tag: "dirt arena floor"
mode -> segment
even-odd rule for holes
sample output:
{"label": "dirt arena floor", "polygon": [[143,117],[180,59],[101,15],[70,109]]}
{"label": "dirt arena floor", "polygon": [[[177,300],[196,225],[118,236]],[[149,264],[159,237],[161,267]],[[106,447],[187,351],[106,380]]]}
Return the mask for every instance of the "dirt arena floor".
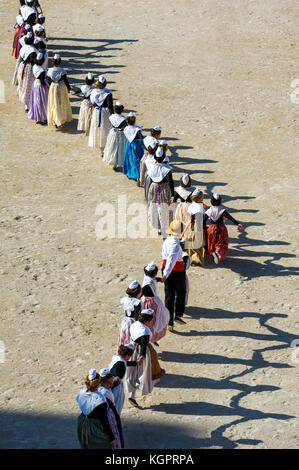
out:
{"label": "dirt arena floor", "polygon": [[[123,101],[126,112],[135,111],[146,136],[151,126],[162,125],[162,137],[167,139],[175,180],[188,171],[195,186],[204,190],[207,205],[212,192],[219,192],[233,216],[245,224],[245,232],[228,222],[230,245],[226,261],[217,267],[208,257],[206,268],[192,266],[188,272],[191,286],[185,326],[178,326],[161,341],[158,351],[161,364],[167,372],[150,396],[137,397],[142,409],[130,408],[126,401],[122,416],[126,448],[298,448],[299,337],[298,296],[298,226],[295,215],[298,204],[298,131],[299,81],[298,58],[298,3],[294,0],[205,0],[147,1],[41,0],[46,19],[50,55],[60,52],[72,86],[82,86],[86,73],[105,74],[115,99]],[[29,120],[11,82],[16,60],[10,56],[18,0],[1,9],[0,79],[5,88],[1,105],[1,280],[0,284],[2,360],[0,367],[0,448],[78,448],[76,421],[79,411],[75,398],[89,369],[106,367],[115,353],[118,329],[123,315],[119,302],[131,280],[143,278],[143,267],[151,260],[161,264],[161,238],[149,238],[146,225],[132,229],[134,212],[143,205],[143,191],[136,184],[104,164],[97,150],[88,148],[87,138],[76,130],[80,97],[71,97],[74,120],[61,130],[39,126]],[[104,205],[116,224],[102,240],[95,230],[101,225]],[[128,233],[122,224],[126,215]],[[160,296],[164,299],[163,287],[159,287]]]}

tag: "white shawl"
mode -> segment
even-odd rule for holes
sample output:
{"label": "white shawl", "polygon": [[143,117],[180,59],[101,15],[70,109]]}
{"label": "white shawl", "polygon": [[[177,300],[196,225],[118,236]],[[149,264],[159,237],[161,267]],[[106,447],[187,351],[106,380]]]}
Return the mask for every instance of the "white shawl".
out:
{"label": "white shawl", "polygon": [[37,9],[36,11],[35,7],[31,7],[26,5],[22,5],[20,11],[21,9],[21,14],[24,20],[24,22],[26,22],[28,18],[31,14],[35,14],[37,17]]}
{"label": "white shawl", "polygon": [[188,208],[187,211],[189,214],[194,215],[198,213],[205,214],[205,211],[203,207],[202,203],[200,203],[192,202]]}
{"label": "white shawl", "polygon": [[105,400],[106,402],[106,398],[110,399],[110,400],[114,405],[114,396],[111,390],[108,389],[100,385],[99,392]]}
{"label": "white shawl", "polygon": [[147,166],[148,174],[148,175],[152,180],[153,182],[158,183],[162,181],[169,172],[170,171],[171,171],[169,166],[163,163],[152,163]]}
{"label": "white shawl", "polygon": [[26,61],[29,55],[34,52],[37,53],[37,52],[36,48],[31,45],[26,45],[26,44],[21,48],[20,53],[20,55],[23,61]]}
{"label": "white shawl", "polygon": [[110,115],[109,119],[114,128],[120,127],[118,126],[125,120],[125,116],[118,114],[115,113],[115,114]]}
{"label": "white shawl", "polygon": [[35,64],[33,67],[33,74],[35,78],[38,78],[41,73],[46,71],[47,70],[43,67]]}
{"label": "white shawl", "polygon": [[142,323],[138,321],[137,321],[133,323],[130,328],[130,334],[133,341],[135,341],[139,338],[143,336],[149,335],[150,336],[149,343],[151,340],[152,335],[151,331],[147,326]]}
{"label": "white shawl", "polygon": [[124,133],[126,137],[129,142],[132,142],[136,136],[136,135],[139,130],[141,131],[141,129],[139,126],[135,125],[129,125],[124,128]]}
{"label": "white shawl", "polygon": [[90,100],[91,104],[94,104],[98,106],[102,106],[103,103],[108,95],[112,93],[112,91],[108,89],[104,88],[105,89],[93,89],[90,95]]}
{"label": "white shawl", "polygon": [[182,200],[183,198],[183,201],[186,201],[189,195],[190,197],[191,193],[193,192],[186,189],[181,186],[178,187],[174,189],[179,195]]}
{"label": "white shawl", "polygon": [[123,297],[120,301],[122,305],[123,303],[123,309],[126,311],[127,315],[127,316],[131,317],[135,307],[136,306],[140,304],[140,299],[130,297],[126,296],[127,297]]}
{"label": "white shawl", "polygon": [[53,67],[48,70],[47,75],[53,82],[58,83],[61,79],[62,76],[66,74],[66,71],[61,67]]}
{"label": "white shawl", "polygon": [[86,84],[81,87],[81,91],[85,98],[88,98],[91,94],[92,90],[93,92],[93,87],[89,85]]}
{"label": "white shawl", "polygon": [[213,222],[216,222],[222,214],[227,208],[223,206],[219,205],[221,206],[212,206],[205,212],[208,216]]}
{"label": "white shawl", "polygon": [[101,404],[106,402],[105,398],[102,394],[97,391],[98,392],[87,392],[87,391],[86,387],[85,389],[81,389],[79,393],[76,398],[76,399],[81,410],[84,415],[89,415],[95,408]]}

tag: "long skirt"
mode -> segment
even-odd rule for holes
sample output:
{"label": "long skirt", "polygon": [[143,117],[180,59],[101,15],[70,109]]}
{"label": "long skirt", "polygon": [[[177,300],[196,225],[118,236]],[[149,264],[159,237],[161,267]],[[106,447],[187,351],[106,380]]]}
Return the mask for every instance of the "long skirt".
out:
{"label": "long skirt", "polygon": [[14,57],[17,59],[18,59],[21,47],[19,40],[21,39],[23,31],[25,25],[25,21],[21,26],[18,26],[14,36],[13,42],[12,55]]}
{"label": "long skirt", "polygon": [[124,405],[125,400],[125,396],[124,385],[122,381],[121,380],[120,384],[113,388],[112,391],[114,398],[114,404],[117,411],[120,416]]}
{"label": "long skirt", "polygon": [[29,108],[31,91],[32,85],[34,80],[34,76],[32,70],[32,66],[28,61],[28,63],[24,61],[20,63],[18,70],[18,92],[20,101],[25,104],[26,107]]}
{"label": "long skirt", "polygon": [[154,381],[159,379],[163,376],[165,375],[165,370],[161,368],[158,360],[158,356],[156,351],[152,345],[153,344],[149,344],[148,347],[148,348],[150,352],[152,369],[152,380]]}
{"label": "long skirt", "polygon": [[152,183],[152,181],[146,171],[145,175],[144,184],[145,198],[145,202],[149,203],[148,202],[148,200],[149,190]]}
{"label": "long skirt", "polygon": [[119,346],[122,345],[129,344],[131,341],[130,329],[131,325],[135,322],[134,318],[128,317],[127,316],[123,318],[123,319],[120,326],[118,335],[117,350],[118,351]]}
{"label": "long skirt", "polygon": [[140,178],[140,161],[143,156],[144,152],[144,148],[142,144],[140,139],[136,139],[131,142],[127,141],[125,151],[125,157],[123,167],[123,172],[128,178],[136,180]]}
{"label": "long skirt", "polygon": [[112,128],[109,133],[107,139],[106,145],[104,151],[103,159],[107,164],[112,165],[116,168],[117,167],[122,167],[124,162],[125,154],[126,143],[127,141],[125,136],[123,130]]}
{"label": "long skirt", "polygon": [[59,81],[58,83],[52,82],[49,89],[48,102],[47,116],[48,120],[48,125],[62,126],[64,123],[72,121],[72,111],[69,99],[67,88],[63,81]]}
{"label": "long skirt", "polygon": [[95,107],[92,112],[88,143],[89,147],[100,148],[104,148],[105,146],[109,131],[112,127],[111,123],[109,119],[110,113],[108,108],[101,108],[101,124],[99,128],[99,108]]}
{"label": "long skirt", "polygon": [[146,164],[146,160],[148,156],[148,152],[145,152],[145,153],[140,161],[140,187],[144,187],[145,185],[145,180],[147,169]]}
{"label": "long skirt", "polygon": [[31,90],[30,103],[29,107],[28,118],[33,120],[37,122],[45,122],[47,119],[48,90],[48,87],[42,85],[40,79],[35,79]]}
{"label": "long skirt", "polygon": [[219,261],[224,261],[228,250],[228,243],[229,241],[227,227],[223,224],[212,224],[208,227],[207,231],[208,251],[211,257],[213,257],[213,253],[216,252],[219,254],[218,257]]}
{"label": "long skirt", "polygon": [[[152,379],[152,367],[151,350],[148,344],[145,358],[141,364],[134,367],[128,367],[127,372],[126,379],[126,383],[129,394],[130,393],[138,389],[141,391],[142,396],[146,395],[152,392],[154,386],[158,381],[160,379]],[[137,361],[140,355],[137,348],[134,352],[131,361]],[[159,369],[156,367],[157,371]]]}
{"label": "long skirt", "polygon": [[16,59],[16,64],[12,80],[12,85],[14,86],[18,86],[18,70],[19,66],[22,61],[21,57],[19,56],[17,60]]}
{"label": "long skirt", "polygon": [[77,130],[80,131],[86,131],[87,120],[89,111],[89,105],[90,103],[88,99],[86,97],[82,102],[80,108]]}
{"label": "long skirt", "polygon": [[120,449],[124,448],[124,441],[123,437],[121,421],[118,413],[114,405],[110,404],[109,406],[108,404],[107,414],[109,423],[116,442],[116,449]]}
{"label": "long skirt", "polygon": [[94,107],[94,106],[89,103],[89,107],[87,115],[86,124],[86,128],[85,135],[88,136],[89,136],[90,132],[91,120],[92,114]]}
{"label": "long skirt", "polygon": [[155,183],[153,182],[150,187],[148,197],[148,220],[151,227],[155,229],[161,230],[162,238],[166,238],[168,233],[168,229],[170,224],[174,218],[176,206],[176,204],[170,204],[171,195],[171,191],[168,183]]}
{"label": "long skirt", "polygon": [[89,418],[82,413],[81,413],[77,420],[77,433],[81,448],[84,449],[100,449],[98,448],[107,449],[111,449],[112,447],[109,441],[108,435],[104,433],[102,425],[99,419],[93,418]]}
{"label": "long skirt", "polygon": [[190,248],[187,250],[189,255],[191,256],[193,262],[198,263],[202,266],[205,266],[205,254],[206,236],[206,232],[204,229],[202,232],[202,242],[201,247],[196,249],[194,248]]}
{"label": "long skirt", "polygon": [[146,297],[144,301],[144,309],[150,309],[154,310],[153,319],[149,325],[152,335],[151,341],[156,342],[165,336],[167,331],[167,327],[169,322],[170,316],[168,309],[164,305],[160,298],[157,296],[152,297]]}

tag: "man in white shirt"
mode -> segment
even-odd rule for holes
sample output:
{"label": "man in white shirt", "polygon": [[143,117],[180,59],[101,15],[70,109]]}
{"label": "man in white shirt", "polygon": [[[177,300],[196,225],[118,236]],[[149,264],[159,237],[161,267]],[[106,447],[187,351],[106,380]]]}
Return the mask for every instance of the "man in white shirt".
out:
{"label": "man in white shirt", "polygon": [[[169,328],[168,326],[169,331],[173,331],[173,320],[185,325],[185,321],[182,318],[185,307],[185,297],[186,293],[185,284],[185,268],[179,239],[180,233],[180,221],[174,220],[169,227],[169,235],[162,245],[162,251],[163,265],[162,272],[163,276],[161,281],[164,282],[165,294],[165,305],[168,309],[170,313]],[[178,296],[175,298],[175,293]]]}

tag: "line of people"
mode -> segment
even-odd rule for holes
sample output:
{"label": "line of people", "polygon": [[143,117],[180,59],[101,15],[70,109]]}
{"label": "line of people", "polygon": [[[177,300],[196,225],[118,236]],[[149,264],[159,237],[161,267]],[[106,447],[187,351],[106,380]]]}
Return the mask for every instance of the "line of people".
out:
{"label": "line of people", "polygon": [[[47,70],[48,56],[46,48],[47,38],[43,24],[45,20],[40,4],[35,0],[20,0],[21,7],[17,19],[13,48],[13,55],[17,60],[13,81],[18,87],[19,96],[29,117],[39,124],[60,126],[72,120],[72,112],[68,94],[82,96],[77,129],[88,136],[88,147],[98,148],[103,161],[116,171],[122,168],[122,173],[144,190],[144,196],[148,209],[148,222],[163,237],[161,278],[157,276],[160,268],[152,261],[144,269],[143,284],[136,280],[130,283],[121,302],[124,315],[119,328],[117,342],[117,354],[113,356],[108,367],[100,370],[91,369],[85,379],[85,386],[76,397],[81,411],[78,421],[78,438],[82,448],[124,448],[124,439],[120,417],[125,399],[125,387],[129,394],[128,400],[130,405],[139,408],[136,398],[137,389],[144,396],[151,392],[165,372],[160,366],[155,348],[168,331],[174,332],[174,321],[179,325],[187,323],[183,318],[189,295],[189,283],[187,272],[191,264],[204,266],[206,250],[216,264],[225,259],[228,247],[228,234],[224,219],[229,219],[241,229],[245,228],[230,215],[219,194],[212,194],[210,209],[204,203],[204,193],[198,188],[192,188],[192,178],[186,173],[180,178],[179,185],[175,189],[170,162],[167,154],[168,148],[166,140],[161,140],[162,130],[160,125],[152,128],[149,136],[144,136],[141,127],[136,124],[136,114],[130,111],[125,117],[123,104],[119,101],[113,104],[112,91],[107,88],[107,79],[101,74],[96,81],[92,73],[87,74],[84,85],[76,91],[71,88],[59,54],[55,54],[52,60],[53,67]],[[165,296],[164,303],[158,295],[157,282],[163,283]]]}

